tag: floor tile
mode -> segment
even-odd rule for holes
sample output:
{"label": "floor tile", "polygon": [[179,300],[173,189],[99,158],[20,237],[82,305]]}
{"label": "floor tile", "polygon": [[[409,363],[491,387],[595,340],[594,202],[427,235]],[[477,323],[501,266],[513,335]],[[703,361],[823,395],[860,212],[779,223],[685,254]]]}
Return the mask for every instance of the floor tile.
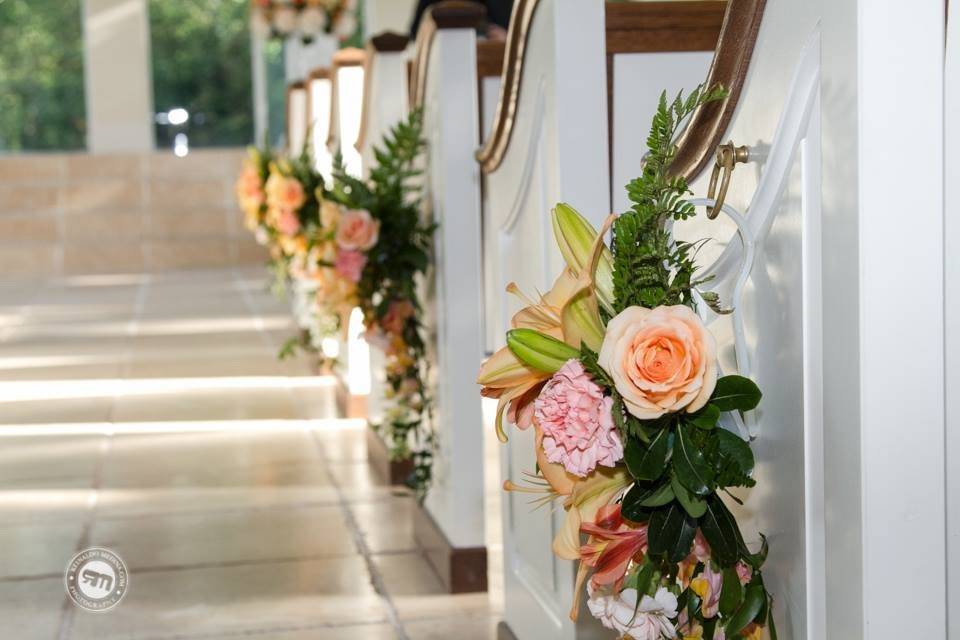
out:
{"label": "floor tile", "polygon": [[[261,563],[265,561],[330,556],[348,556],[357,553],[351,534],[344,524],[341,510],[336,506],[323,507],[242,509],[230,511],[97,520],[91,532],[91,544],[110,548],[118,552],[133,571],[146,567],[163,567],[237,563]],[[0,527],[0,542],[4,532]]]}
{"label": "floor tile", "polygon": [[232,567],[224,567],[140,573],[131,575],[129,591],[123,602],[107,616],[79,612],[74,622],[72,640],[155,638],[188,630],[195,635],[236,633],[243,630],[281,628],[293,622],[302,625],[338,625],[387,621],[385,606],[369,584],[362,559],[356,557]]}
{"label": "floor tile", "polygon": [[61,611],[65,598],[63,579],[59,577],[50,579],[7,582],[0,582],[0,615],[4,637],[26,640],[54,640],[57,636],[60,623]]}

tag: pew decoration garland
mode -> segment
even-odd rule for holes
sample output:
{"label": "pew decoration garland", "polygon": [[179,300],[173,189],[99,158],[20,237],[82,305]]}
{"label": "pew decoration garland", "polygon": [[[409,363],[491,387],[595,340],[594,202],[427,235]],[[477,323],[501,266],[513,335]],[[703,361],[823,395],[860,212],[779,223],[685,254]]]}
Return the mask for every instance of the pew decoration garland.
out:
{"label": "pew decoration garland", "polygon": [[[374,150],[375,161],[365,181],[346,173],[339,155],[335,160],[333,187],[328,197],[353,211],[361,211],[377,226],[379,239],[366,251],[364,264],[357,281],[357,301],[363,314],[367,343],[383,350],[386,358],[387,397],[393,402],[382,423],[373,426],[388,444],[393,460],[412,459],[413,471],[407,483],[423,499],[432,479],[432,465],[436,442],[431,426],[433,403],[428,384],[429,374],[418,280],[425,275],[431,262],[432,242],[436,224],[424,221],[418,164],[425,147],[422,112],[414,109],[406,120],[395,125]],[[345,227],[347,237],[365,234],[349,230],[362,224],[354,219],[348,227],[341,221],[338,242]]]}
{"label": "pew decoration garland", "polygon": [[[569,616],[576,621],[585,590],[589,611],[620,638],[706,640],[759,639],[765,628],[776,639],[771,600],[760,571],[768,552],[765,537],[758,553],[751,552],[720,492],[739,502],[729,489],[753,486],[754,457],[748,443],[719,424],[722,413],[751,411],[760,403],[761,391],[749,378],[733,375],[718,377],[716,341],[696,311],[702,303],[719,313],[726,312],[714,292],[700,289],[708,280],[697,276],[696,252],[702,244],[673,240],[671,224],[695,215],[686,180],[669,172],[680,127],[698,106],[725,97],[724,88],[699,88],[670,102],[663,93],[647,141],[649,152],[641,175],[626,186],[633,207],[619,216],[609,216],[599,233],[572,207],[559,203],[552,213],[553,231],[566,265],[549,292],[530,300],[513,318],[505,346],[482,365],[478,379],[484,396],[498,398],[497,433],[505,441],[504,418],[523,429],[534,427],[536,468],[525,485],[505,481],[504,489],[539,494],[538,503],[562,498],[566,521],[551,545],[557,557],[579,561],[575,599]],[[612,227],[610,247],[603,238]],[[507,291],[520,295],[513,283]]]}
{"label": "pew decoration garland", "polygon": [[385,351],[387,392],[392,404],[382,424],[372,425],[384,438],[394,460],[412,459],[413,471],[407,482],[422,500],[430,486],[436,439],[431,427],[433,403],[428,385],[429,368],[418,281],[429,269],[435,223],[423,221],[418,163],[424,150],[422,113],[418,109],[392,128],[374,151],[375,162],[366,181],[347,174],[339,154],[335,158],[332,184],[328,187],[315,168],[308,149],[295,159],[274,158],[269,151],[251,149],[236,184],[236,193],[247,227],[269,249],[278,289],[309,293],[313,297],[305,304],[293,304],[305,310],[304,335],[291,338],[281,350],[281,358],[293,353],[298,346],[317,354],[322,340],[346,329],[350,312],[357,307],[362,311],[367,342]]}
{"label": "pew decoration garland", "polygon": [[354,34],[358,26],[356,0],[251,0],[251,27],[254,33],[263,38],[285,38],[298,35],[306,44],[324,34],[333,34],[343,41]]}

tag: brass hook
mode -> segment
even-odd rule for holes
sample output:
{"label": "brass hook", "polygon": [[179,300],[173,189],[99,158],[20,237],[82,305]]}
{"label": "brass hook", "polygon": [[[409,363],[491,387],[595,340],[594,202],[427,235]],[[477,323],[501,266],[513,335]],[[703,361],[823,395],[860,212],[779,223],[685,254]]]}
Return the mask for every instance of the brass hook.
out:
{"label": "brass hook", "polygon": [[[707,218],[712,220],[716,218],[724,203],[732,173],[737,163],[747,163],[750,158],[750,152],[747,146],[735,147],[731,140],[727,143],[719,145],[716,154],[716,159],[709,183],[707,198],[715,200],[715,205],[706,207]],[[716,193],[717,182],[719,177],[723,170],[719,193]]]}

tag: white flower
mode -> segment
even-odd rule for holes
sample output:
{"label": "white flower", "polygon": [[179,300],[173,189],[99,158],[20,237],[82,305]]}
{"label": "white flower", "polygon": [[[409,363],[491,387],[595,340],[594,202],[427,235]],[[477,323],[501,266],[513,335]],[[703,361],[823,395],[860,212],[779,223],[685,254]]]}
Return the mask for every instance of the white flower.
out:
{"label": "white flower", "polygon": [[264,246],[269,243],[269,237],[268,233],[264,227],[258,226],[255,232],[255,239],[258,244]]}
{"label": "white flower", "polygon": [[348,11],[342,14],[334,27],[335,34],[340,38],[345,39],[351,36],[356,30],[358,26],[356,17],[353,13]]}
{"label": "white flower", "polygon": [[279,33],[285,35],[292,33],[296,29],[298,19],[296,10],[291,6],[282,6],[276,8],[273,13],[272,18],[273,28]]}
{"label": "white flower", "polygon": [[677,614],[677,597],[664,587],[660,587],[653,598],[647,595],[643,595],[638,608],[637,603],[637,591],[633,589],[625,589],[617,594],[602,592],[594,593],[592,586],[588,584],[588,606],[591,612],[605,627],[616,631],[634,640],[658,640],[676,638],[676,630],[671,621]]}
{"label": "white flower", "polygon": [[311,36],[318,35],[325,29],[327,20],[326,13],[318,7],[311,6],[302,10],[299,17],[299,30],[301,34]]}
{"label": "white flower", "polygon": [[259,10],[254,10],[251,14],[251,30],[257,37],[262,39],[269,36],[271,27],[263,12]]}

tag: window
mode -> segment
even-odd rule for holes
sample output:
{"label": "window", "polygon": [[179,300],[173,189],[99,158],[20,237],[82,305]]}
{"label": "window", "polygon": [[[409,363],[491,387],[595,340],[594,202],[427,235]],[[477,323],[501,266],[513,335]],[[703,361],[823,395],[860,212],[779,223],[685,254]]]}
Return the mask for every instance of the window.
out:
{"label": "window", "polygon": [[253,142],[253,113],[248,0],[150,0],[150,21],[157,146],[161,148],[171,148],[179,154],[189,147],[246,145]]}
{"label": "window", "polygon": [[85,145],[85,118],[81,0],[0,0],[0,151],[57,150],[83,149]]}

